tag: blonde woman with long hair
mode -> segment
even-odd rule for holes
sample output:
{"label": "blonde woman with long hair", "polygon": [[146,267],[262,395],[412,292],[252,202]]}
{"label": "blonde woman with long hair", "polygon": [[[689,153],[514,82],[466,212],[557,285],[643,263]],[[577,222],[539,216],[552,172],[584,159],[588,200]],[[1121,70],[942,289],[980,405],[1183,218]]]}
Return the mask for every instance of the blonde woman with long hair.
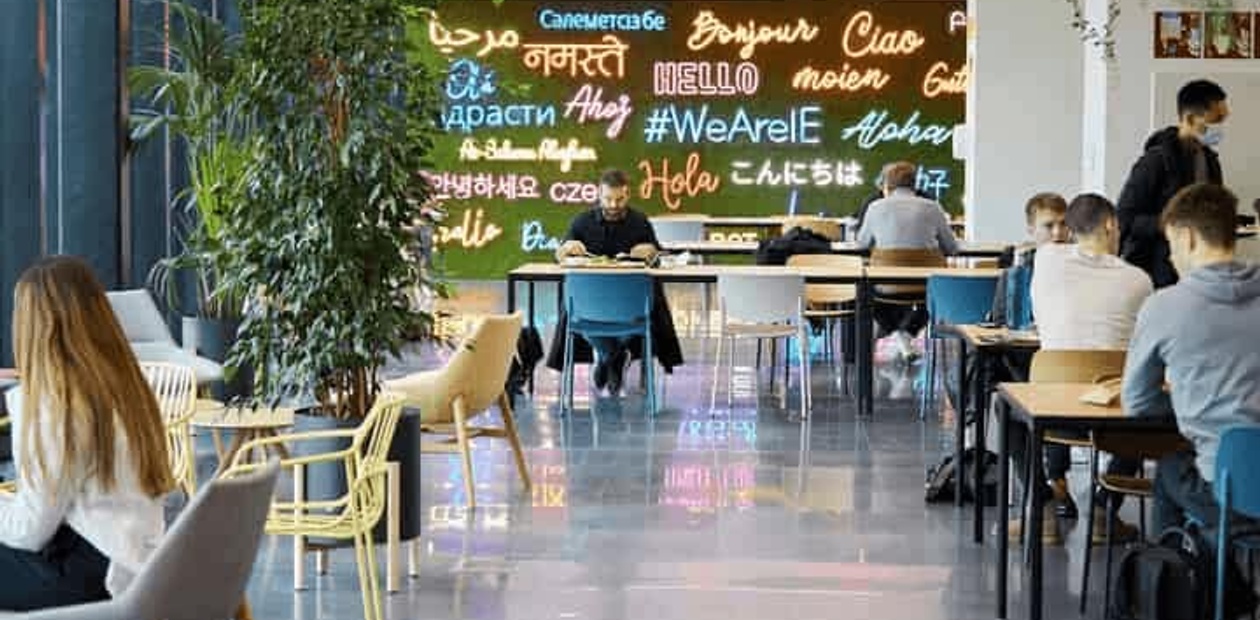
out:
{"label": "blonde woman with long hair", "polygon": [[164,532],[162,497],[176,485],[169,467],[160,411],[97,279],[82,259],[52,256],[27,269],[16,285],[12,335],[20,384],[5,395],[12,420],[13,451],[17,474],[17,493],[0,498],[0,609],[27,610],[102,600],[119,593],[135,575]]}

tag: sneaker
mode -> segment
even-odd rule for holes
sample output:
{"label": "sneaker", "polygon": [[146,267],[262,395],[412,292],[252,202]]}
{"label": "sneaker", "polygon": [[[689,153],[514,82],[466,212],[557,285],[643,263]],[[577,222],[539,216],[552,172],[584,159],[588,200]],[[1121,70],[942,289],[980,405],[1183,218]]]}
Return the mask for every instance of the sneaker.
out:
{"label": "sneaker", "polygon": [[[1043,506],[1042,526],[1042,546],[1061,546],[1063,542],[1055,512],[1055,508],[1051,505]],[[1021,519],[1015,518],[1008,523],[1008,538],[1013,542],[1021,539],[1022,525]]]}
{"label": "sneaker", "polygon": [[596,353],[596,359],[593,370],[590,376],[593,385],[597,391],[603,391],[608,382],[609,376],[609,366],[606,359]]}
{"label": "sneaker", "polygon": [[[1121,545],[1136,541],[1140,537],[1139,528],[1132,524],[1128,523],[1117,517],[1112,517],[1115,518],[1112,543],[1116,545]],[[1107,515],[1105,510],[1101,510],[1095,514],[1092,543],[1097,546],[1106,544]]]}

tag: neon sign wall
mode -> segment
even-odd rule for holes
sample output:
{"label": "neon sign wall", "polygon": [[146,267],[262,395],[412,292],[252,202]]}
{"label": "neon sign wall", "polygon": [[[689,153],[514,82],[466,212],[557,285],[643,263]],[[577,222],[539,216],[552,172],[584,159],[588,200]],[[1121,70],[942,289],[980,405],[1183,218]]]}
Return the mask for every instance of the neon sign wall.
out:
{"label": "neon sign wall", "polygon": [[955,213],[961,209],[962,164],[951,157],[952,130],[962,119],[968,79],[965,49],[968,20],[963,0],[909,0],[891,3],[868,0],[742,0],[738,2],[627,0],[614,3],[583,3],[572,0],[516,0],[504,3],[450,2],[417,18],[410,30],[418,45],[428,47],[426,58],[445,63],[440,124],[446,131],[434,153],[431,178],[436,197],[446,202],[448,220],[435,236],[444,249],[447,274],[455,278],[501,278],[508,269],[550,253],[562,239],[572,217],[598,200],[597,175],[606,168],[620,168],[631,176],[631,205],[651,216],[669,213],[727,215],[854,213],[872,189],[873,176],[886,162],[904,159],[922,164],[915,184]]}

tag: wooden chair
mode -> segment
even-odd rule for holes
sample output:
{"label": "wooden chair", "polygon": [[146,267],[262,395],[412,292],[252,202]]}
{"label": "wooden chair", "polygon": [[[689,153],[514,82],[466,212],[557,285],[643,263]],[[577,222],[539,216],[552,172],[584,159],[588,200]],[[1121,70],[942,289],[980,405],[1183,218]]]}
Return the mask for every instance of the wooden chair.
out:
{"label": "wooden chair", "polygon": [[[1118,495],[1137,497],[1142,504],[1140,526],[1142,538],[1146,539],[1145,516],[1145,500],[1153,497],[1153,481],[1141,476],[1129,476],[1098,474],[1098,453],[1105,452],[1116,458],[1123,458],[1137,461],[1156,460],[1165,455],[1190,448],[1189,443],[1177,432],[1095,431],[1092,435],[1094,449],[1091,455],[1091,472],[1096,486],[1110,493],[1110,502],[1115,502]],[[1097,508],[1091,488],[1084,553],[1081,588],[1080,613],[1085,614],[1087,607],[1087,599],[1093,538],[1094,517]],[[1108,518],[1105,537],[1106,552],[1104,609],[1110,609],[1110,589],[1113,560],[1113,533],[1115,520]]]}
{"label": "wooden chair", "polygon": [[[387,499],[387,455],[403,404],[401,396],[382,391],[365,419],[355,428],[289,434],[252,440],[243,446],[235,461],[222,477],[233,478],[264,468],[264,464],[245,460],[254,450],[263,451],[270,446],[341,438],[349,441],[342,450],[280,460],[281,468],[293,470],[294,494],[292,501],[273,501],[265,529],[268,534],[294,537],[295,582],[300,581],[305,553],[305,537],[316,537],[354,541],[360,588],[362,594],[365,620],[381,620],[382,616],[373,531],[384,511]],[[340,464],[344,469],[347,491],[342,497],[329,500],[304,500],[305,468],[316,463]]]}
{"label": "wooden chair", "polygon": [[[872,248],[870,255],[869,266],[874,267],[943,267],[947,265],[945,257],[938,249],[906,248],[889,249],[885,248]],[[902,305],[920,305],[925,303],[926,285],[879,285],[873,290],[875,302]]]}
{"label": "wooden chair", "polygon": [[[833,284],[805,284],[805,318],[824,321],[826,340],[826,354],[834,360],[834,328],[836,320],[856,314],[856,289],[855,285]],[[787,267],[814,267],[844,269],[860,269],[862,265],[862,257],[828,254],[803,254],[789,257]],[[848,366],[844,365],[842,383],[847,387]]]}
{"label": "wooden chair", "polygon": [[191,422],[195,409],[197,385],[196,375],[192,368],[177,364],[162,362],[141,362],[140,367],[155,395],[167,429],[167,445],[173,475],[186,495],[191,498],[195,494],[197,483],[195,448],[191,433]]}
{"label": "wooden chair", "polygon": [[[472,439],[480,437],[506,439],[510,444],[523,485],[528,490],[531,484],[509,397],[504,388],[521,328],[522,314],[518,312],[505,316],[487,316],[478,322],[471,334],[442,369],[414,374],[386,382],[386,389],[403,395],[406,405],[419,408],[424,432],[445,435],[441,441],[422,443],[421,452],[457,453],[461,455],[465,489],[469,508],[475,508],[475,482],[472,466]],[[503,428],[470,425],[472,416],[495,405],[499,406],[503,422]]]}

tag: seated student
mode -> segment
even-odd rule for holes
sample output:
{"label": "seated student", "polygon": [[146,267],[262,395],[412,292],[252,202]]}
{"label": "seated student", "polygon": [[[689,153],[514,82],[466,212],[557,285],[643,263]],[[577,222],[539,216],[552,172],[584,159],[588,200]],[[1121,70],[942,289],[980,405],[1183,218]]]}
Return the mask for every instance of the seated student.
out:
{"label": "seated student", "polygon": [[0,593],[0,610],[28,610],[106,600],[127,587],[165,531],[161,497],[174,487],[166,446],[165,428],[156,401],[118,324],[102,287],[84,262],[71,257],[52,257],[29,268],[17,282],[13,318],[15,359],[21,383],[6,393],[7,409],[12,417],[17,494],[0,496]]}
{"label": "seated student", "polygon": [[[883,192],[885,197],[871,205],[858,234],[858,245],[867,248],[896,249],[937,249],[946,255],[956,254],[958,246],[943,208],[934,201],[918,197],[915,193],[916,166],[907,162],[895,162],[885,167]],[[917,355],[911,344],[912,338],[926,325],[926,310],[919,307],[911,309],[900,305],[880,305],[875,308],[875,318],[883,333],[895,335],[901,357],[909,360]]]}
{"label": "seated student", "polygon": [[[630,190],[627,175],[619,170],[608,170],[600,177],[599,204],[572,219],[565,241],[555,251],[556,260],[562,260],[567,257],[593,255],[611,258],[624,254],[650,261],[660,249],[653,227],[645,214],[629,206]],[[592,381],[599,392],[618,395],[622,387],[625,367],[629,363],[632,349],[638,346],[634,339],[596,338],[590,343],[596,353]],[[655,353],[667,371],[682,363],[681,350],[663,292],[658,286],[654,302],[652,326]],[[564,320],[562,316],[548,358],[548,366],[557,370],[563,369]],[[574,358],[577,362],[590,361],[590,351],[575,345]]]}
{"label": "seated student", "polygon": [[[1119,225],[1115,207],[1104,197],[1094,194],[1083,194],[1073,199],[1066,212],[1066,224],[1075,238],[1076,244],[1047,244],[1036,253],[1034,273],[1030,289],[1042,350],[1123,350],[1127,347],[1139,309],[1154,290],[1150,278],[1144,271],[1119,259]],[[1043,538],[1053,542],[1059,539],[1055,514],[1074,519],[1077,512],[1067,486],[1066,475],[1070,467],[1070,450],[1064,444],[1047,444],[1046,449],[1046,473],[1051,485],[1046,489],[1042,472],[1034,472],[1034,487],[1044,493],[1047,509],[1055,511],[1043,520]],[[1027,436],[1020,429],[1011,444],[1017,471],[1025,471],[1027,464]],[[1140,464],[1113,458],[1107,472],[1119,475],[1132,475]],[[1132,536],[1129,525],[1118,523],[1121,538]],[[1106,523],[1094,528],[1102,539]],[[1107,516],[1100,510],[1099,520]]]}
{"label": "seated student", "polygon": [[[1237,197],[1222,185],[1196,184],[1177,192],[1163,213],[1161,223],[1180,282],[1154,294],[1143,306],[1129,347],[1122,392],[1123,407],[1129,416],[1175,415],[1178,430],[1192,443],[1194,449],[1164,457],[1157,465],[1154,493],[1155,532],[1184,523],[1188,515],[1205,524],[1212,542],[1219,515],[1212,486],[1217,448],[1223,431],[1232,425],[1260,425],[1260,332],[1256,329],[1260,315],[1260,266],[1238,262],[1234,252]],[[1172,386],[1170,393],[1164,390],[1165,381]]]}
{"label": "seated student", "polygon": [[[1053,243],[1058,244],[1067,243],[1070,239],[1070,234],[1065,222],[1067,202],[1060,194],[1049,192],[1042,192],[1030,197],[1025,206],[1027,240],[1018,246],[1012,247],[999,258],[999,265],[1004,268],[1017,267],[1026,267],[1031,271],[1034,267],[1036,250],[1043,245]],[[1004,323],[1006,316],[1008,279],[1004,277],[999,279],[989,317],[993,322]],[[1030,306],[1029,291],[1025,289],[1016,293]]]}
{"label": "seated student", "polygon": [[[871,205],[885,197],[883,189],[885,176],[887,169],[890,164],[887,163],[876,178],[874,186],[874,191],[863,201],[855,215],[854,230],[860,230]],[[928,199],[933,199],[930,195],[924,191],[918,188],[916,183],[915,195],[921,198]]]}

